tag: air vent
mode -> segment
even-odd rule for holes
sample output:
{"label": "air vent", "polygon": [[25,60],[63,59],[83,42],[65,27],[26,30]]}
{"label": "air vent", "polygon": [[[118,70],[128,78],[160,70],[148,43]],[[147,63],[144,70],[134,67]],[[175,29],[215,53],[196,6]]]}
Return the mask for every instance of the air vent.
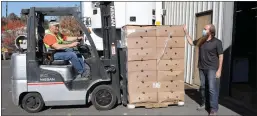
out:
{"label": "air vent", "polygon": [[156,13],[154,8],[152,11],[152,15],[155,15]]}
{"label": "air vent", "polygon": [[136,22],[136,17],[135,16],[131,16],[130,19],[131,22]]}
{"label": "air vent", "polygon": [[97,9],[93,10],[93,15],[96,15],[97,13]]}

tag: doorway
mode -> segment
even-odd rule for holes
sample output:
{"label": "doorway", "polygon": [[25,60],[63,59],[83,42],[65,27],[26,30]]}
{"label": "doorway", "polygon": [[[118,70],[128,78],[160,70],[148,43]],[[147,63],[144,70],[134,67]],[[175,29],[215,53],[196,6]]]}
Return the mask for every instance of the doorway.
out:
{"label": "doorway", "polygon": [[257,28],[256,24],[257,20],[257,2],[234,2],[234,14],[233,41],[232,46],[231,69],[232,69],[231,73],[230,96],[238,100],[243,102],[248,105],[252,106],[257,109],[257,90],[256,67],[256,43],[257,35],[256,37]]}
{"label": "doorway", "polygon": [[[213,14],[212,10],[208,11],[207,11],[199,13],[196,14],[196,34],[195,38],[197,39],[201,37],[202,35],[202,30],[203,30],[205,25],[213,23],[212,22],[212,14]],[[194,49],[194,57],[193,78],[192,76],[193,80],[193,83],[196,85],[200,86],[199,70],[198,69],[198,59],[199,49],[200,48],[196,47]]]}

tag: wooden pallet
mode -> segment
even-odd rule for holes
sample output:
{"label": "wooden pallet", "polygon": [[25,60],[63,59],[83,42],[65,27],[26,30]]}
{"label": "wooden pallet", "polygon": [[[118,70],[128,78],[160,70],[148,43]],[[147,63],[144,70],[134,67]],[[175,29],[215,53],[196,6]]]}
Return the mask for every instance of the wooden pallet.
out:
{"label": "wooden pallet", "polygon": [[131,109],[139,107],[144,107],[148,109],[157,108],[165,108],[172,105],[178,106],[178,101],[173,101],[175,102],[171,102],[157,103],[143,103],[129,104],[129,105],[133,107],[129,109]]}

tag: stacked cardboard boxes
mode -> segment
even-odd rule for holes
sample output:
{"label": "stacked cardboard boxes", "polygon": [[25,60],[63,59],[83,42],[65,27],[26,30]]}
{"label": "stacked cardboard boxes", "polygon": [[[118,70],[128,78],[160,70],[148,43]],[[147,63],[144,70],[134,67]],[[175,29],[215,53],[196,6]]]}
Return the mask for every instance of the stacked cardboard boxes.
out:
{"label": "stacked cardboard boxes", "polygon": [[158,53],[157,68],[158,73],[157,74],[157,80],[160,84],[160,88],[158,90],[158,102],[160,103],[171,102],[170,104],[174,103],[176,101],[184,101],[184,65],[185,43],[183,27],[181,26],[159,26],[156,28],[157,38],[157,49]]}
{"label": "stacked cardboard boxes", "polygon": [[127,70],[128,84],[129,104],[155,103],[174,103],[174,101],[184,101],[184,51],[185,51],[184,47],[185,43],[184,34],[182,26],[125,26],[123,29],[123,36],[122,38],[126,45],[127,49]]}

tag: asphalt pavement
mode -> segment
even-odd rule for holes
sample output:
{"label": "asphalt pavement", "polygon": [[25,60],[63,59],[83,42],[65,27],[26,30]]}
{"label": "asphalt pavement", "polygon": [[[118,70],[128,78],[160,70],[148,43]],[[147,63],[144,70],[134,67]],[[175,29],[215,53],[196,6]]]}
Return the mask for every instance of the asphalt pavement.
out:
{"label": "asphalt pavement", "polygon": [[[2,83],[2,105],[1,109],[2,113],[3,116],[10,115],[49,115],[47,116],[58,115],[70,116],[79,115],[208,115],[207,111],[197,111],[196,108],[198,105],[195,99],[193,98],[198,97],[194,91],[196,90],[192,90],[186,91],[185,101],[185,105],[181,107],[175,106],[170,106],[167,108],[163,108],[149,109],[141,108],[129,109],[123,106],[118,106],[115,108],[111,110],[107,111],[97,111],[92,105],[86,106],[75,106],[55,107],[51,107],[41,112],[32,114],[26,112],[19,107],[14,105],[12,101],[11,87],[11,83],[10,79],[11,75],[10,65],[10,61],[2,61],[2,73],[1,77]],[[218,115],[239,115],[239,114],[232,110],[221,105],[220,104]],[[191,97],[194,96],[196,97]]]}

